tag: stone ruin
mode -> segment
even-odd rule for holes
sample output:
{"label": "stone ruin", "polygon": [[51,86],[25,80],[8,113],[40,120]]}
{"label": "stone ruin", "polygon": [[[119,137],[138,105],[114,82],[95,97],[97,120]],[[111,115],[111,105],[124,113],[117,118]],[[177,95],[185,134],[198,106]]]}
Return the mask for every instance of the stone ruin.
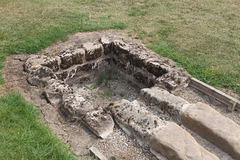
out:
{"label": "stone ruin", "polygon": [[[125,40],[113,35],[104,35],[99,38],[89,41],[78,41],[52,54],[31,55],[24,65],[24,71],[28,73],[27,81],[32,85],[42,87],[43,89],[43,94],[48,102],[58,108],[61,115],[70,121],[78,121],[82,123],[94,134],[103,139],[112,134],[115,123],[130,137],[135,138],[142,147],[149,147],[152,153],[160,159],[164,157],[168,159],[219,159],[217,156],[211,153],[197,143],[193,137],[185,130],[178,125],[184,125],[210,141],[233,157],[240,157],[240,146],[236,139],[240,140],[236,132],[229,135],[225,135],[224,131],[213,131],[216,127],[218,123],[209,124],[210,122],[201,119],[198,114],[204,116],[210,113],[219,117],[219,121],[232,125],[240,131],[239,126],[229,120],[222,117],[207,105],[201,103],[191,104],[187,101],[179,97],[172,94],[172,93],[189,85],[190,77],[185,70],[176,66],[174,62],[155,53],[147,49],[141,44]],[[127,82],[123,84],[134,86],[140,93],[133,99],[121,98],[104,104],[97,104],[94,99],[87,97],[86,84],[98,84],[100,76],[113,75],[122,81]],[[100,87],[97,85],[90,87],[95,88]],[[178,140],[174,139],[178,136]]]}

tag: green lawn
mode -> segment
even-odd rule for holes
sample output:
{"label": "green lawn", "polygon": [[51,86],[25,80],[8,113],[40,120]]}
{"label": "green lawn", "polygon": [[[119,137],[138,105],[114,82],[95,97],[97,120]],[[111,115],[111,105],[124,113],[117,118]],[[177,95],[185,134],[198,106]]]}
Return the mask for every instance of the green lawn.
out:
{"label": "green lawn", "polygon": [[65,145],[55,136],[53,134],[47,126],[41,122],[39,114],[40,114],[39,110],[35,108],[30,104],[24,100],[20,94],[16,93],[11,94],[0,98],[0,153],[0,159],[5,160],[9,159],[10,160],[26,159],[33,160],[58,160],[63,159],[68,160],[75,159],[72,153],[67,150],[67,146]]}
{"label": "green lawn", "polygon": [[[7,55],[22,53],[34,53],[61,39],[66,40],[66,35],[78,32],[91,31],[107,29],[124,29],[131,37],[142,40],[147,47],[164,56],[171,58],[184,68],[193,76],[209,84],[214,86],[233,90],[240,95],[240,16],[240,0],[216,0],[218,1],[204,0],[200,1],[194,0],[177,0],[173,1],[145,0],[55,0],[0,0],[0,68],[3,68],[3,63]],[[65,159],[69,159],[70,155],[59,141],[41,124],[39,126],[39,120],[37,110],[22,100],[18,94],[13,94],[1,98],[0,103],[1,126],[0,147],[0,159],[58,159],[60,155]],[[30,119],[35,123],[26,125]],[[0,77],[0,84],[4,82]],[[55,146],[61,146],[56,150]]]}

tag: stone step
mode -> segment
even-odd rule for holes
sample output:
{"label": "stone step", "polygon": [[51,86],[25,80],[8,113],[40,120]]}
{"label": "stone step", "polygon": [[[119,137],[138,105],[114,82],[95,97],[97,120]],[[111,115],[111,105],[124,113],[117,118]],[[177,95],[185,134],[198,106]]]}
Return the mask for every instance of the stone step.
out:
{"label": "stone step", "polygon": [[211,142],[217,146],[224,151],[230,154],[233,158],[240,159],[240,126],[233,121],[226,117],[221,114],[211,107],[205,104],[201,103],[197,103],[195,104],[191,104],[185,105],[183,111],[182,109],[181,119],[182,123],[187,127]]}
{"label": "stone step", "polygon": [[150,88],[145,88],[141,90],[141,98],[144,99],[146,103],[150,103],[156,106],[157,107],[156,109],[163,111],[163,112],[168,114],[176,121],[180,121],[180,112],[182,108],[185,104],[189,104],[189,102],[180,97],[178,97],[170,93],[166,90],[162,89],[158,87],[154,87]]}
{"label": "stone step", "polygon": [[128,136],[136,138],[137,141],[143,146],[148,146],[150,139],[152,134],[155,129],[158,129],[166,125],[166,122],[165,122],[156,116],[154,115],[143,106],[139,104],[140,103],[136,100],[132,102],[128,101],[129,100],[122,99],[122,100],[114,102],[114,103],[111,107],[110,105],[110,110],[115,121],[118,125]]}
{"label": "stone step", "polygon": [[159,153],[163,156],[170,160],[218,160],[219,158],[206,150],[196,142],[196,141],[190,134],[175,123],[174,122],[170,122],[164,127],[160,130],[154,132],[154,136],[152,138],[150,142],[150,147],[152,152],[156,154]]}
{"label": "stone step", "polygon": [[123,131],[131,137],[134,137],[141,145],[146,147],[150,147],[152,152],[157,156],[161,155],[169,159],[180,159],[184,160],[188,159],[197,160],[210,159],[216,160],[219,158],[214,155],[206,150],[198,144],[192,136],[186,131],[173,122],[168,122],[162,120],[151,112],[147,110],[146,106],[140,102],[136,100],[132,102],[124,99],[113,103],[110,107],[111,112],[115,121]]}
{"label": "stone step", "polygon": [[158,87],[153,87],[151,88],[146,88],[141,90],[141,95],[142,99],[145,99],[147,103],[153,103],[157,109],[163,110],[171,116],[173,116],[174,120],[181,123],[218,147],[222,150],[230,155],[234,158],[239,159],[240,155],[240,126],[228,118],[225,117],[221,114],[211,107],[203,103],[191,104],[185,100],[180,97],[175,96],[170,93],[169,92]]}

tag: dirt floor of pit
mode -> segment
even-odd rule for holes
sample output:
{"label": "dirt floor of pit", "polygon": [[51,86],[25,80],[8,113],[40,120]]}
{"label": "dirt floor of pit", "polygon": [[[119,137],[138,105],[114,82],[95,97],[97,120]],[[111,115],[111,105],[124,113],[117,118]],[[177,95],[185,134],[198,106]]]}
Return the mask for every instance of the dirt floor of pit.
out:
{"label": "dirt floor of pit", "polygon": [[122,79],[117,76],[113,76],[113,74],[101,74],[101,81],[99,84],[99,77],[96,77],[96,79],[93,83],[84,84],[76,86],[72,86],[73,90],[74,93],[78,93],[82,95],[85,99],[87,99],[93,103],[93,106],[107,106],[111,103],[118,100],[122,99],[126,99],[130,101],[132,101],[138,98],[139,96],[140,90],[141,89],[136,86],[129,84],[130,83]]}
{"label": "dirt floor of pit", "polygon": [[[98,138],[89,131],[82,125],[77,123],[66,122],[59,113],[57,108],[49,104],[42,95],[42,89],[29,85],[27,81],[27,75],[23,70],[23,64],[30,55],[12,55],[14,56],[9,56],[5,62],[5,66],[2,71],[5,82],[2,86],[0,92],[0,96],[13,91],[17,91],[21,93],[27,101],[32,102],[36,107],[40,109],[42,118],[49,126],[55,134],[59,136],[64,142],[69,144],[69,148],[77,155],[89,156],[89,152],[88,148],[94,145],[101,150],[107,156],[115,156],[120,159],[156,159],[147,149],[143,149],[133,140],[129,138],[116,126],[114,129],[114,133],[106,139],[102,140]],[[119,80],[112,80],[107,83],[109,84],[102,83],[99,88],[91,88],[93,84],[88,84],[79,89],[87,92],[91,90],[90,99],[91,97],[97,101],[95,101],[96,105],[106,105],[112,101],[124,98],[132,100],[138,97],[139,89],[131,88],[123,88],[125,87],[129,87],[129,85],[125,85],[123,80],[119,86]],[[190,87],[189,87],[181,91],[175,92],[175,95],[182,97],[190,102],[203,102],[209,105],[237,123],[240,124],[240,115],[238,111],[231,112],[227,112],[227,107],[221,103],[202,93]],[[214,150],[214,146],[212,147],[200,137],[199,138],[190,132],[201,145],[208,145],[209,150],[213,152],[218,152],[218,150]],[[231,159],[226,155],[219,153],[223,159]],[[50,48],[50,50],[54,50],[54,48]]]}

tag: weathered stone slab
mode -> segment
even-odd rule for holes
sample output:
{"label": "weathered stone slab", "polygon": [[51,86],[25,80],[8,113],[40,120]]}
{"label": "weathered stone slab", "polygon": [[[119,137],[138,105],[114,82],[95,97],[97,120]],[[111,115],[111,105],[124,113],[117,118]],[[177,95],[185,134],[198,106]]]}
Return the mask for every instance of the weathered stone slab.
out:
{"label": "weathered stone slab", "polygon": [[166,123],[153,114],[144,107],[139,104],[136,100],[132,102],[124,99],[113,103],[115,104],[109,107],[116,123],[121,127],[123,131],[127,133],[130,137],[133,137],[137,139],[137,140],[141,145],[148,146],[149,142],[150,139],[154,130],[159,129],[165,125]]}
{"label": "weathered stone slab", "polygon": [[170,160],[218,160],[219,158],[206,150],[198,144],[194,138],[186,131],[176,124],[172,122],[171,122],[166,125],[166,126],[159,130],[154,132],[154,135],[150,143],[150,147],[153,153],[159,153],[163,156]]}
{"label": "weathered stone slab", "polygon": [[190,103],[180,97],[178,97],[172,94],[165,90],[158,87],[153,87],[151,88],[146,88],[142,89],[140,94],[141,96],[147,103],[151,103],[155,105],[161,110],[165,113],[167,113],[171,116],[177,120],[179,119],[179,114],[183,106],[183,105],[188,104]]}
{"label": "weathered stone slab", "polygon": [[86,53],[85,54],[85,59],[88,61],[94,60],[102,56],[103,52],[103,48],[102,44],[98,43],[98,44],[89,43],[85,43],[84,45],[83,43],[83,48],[84,48]]}
{"label": "weathered stone slab", "polygon": [[60,65],[62,69],[66,69],[76,64],[82,64],[84,61],[85,50],[83,49],[78,49],[73,52],[69,50],[68,49],[65,53],[61,55],[61,65]]}
{"label": "weathered stone slab", "polygon": [[113,132],[114,124],[114,122],[110,114],[107,112],[101,107],[97,107],[97,108],[93,106],[92,102],[82,97],[80,93],[76,92],[77,93],[66,95],[64,95],[62,99],[62,104],[60,107],[60,109],[64,116],[68,118],[71,121],[80,120],[96,135],[102,138],[105,138]]}
{"label": "weathered stone slab", "polygon": [[31,71],[30,74],[29,74],[27,79],[28,81],[31,85],[45,87],[47,85],[47,81],[51,79],[56,79],[56,76],[50,68],[42,66],[39,67]]}
{"label": "weathered stone slab", "polygon": [[159,77],[167,73],[168,72],[165,66],[164,68],[164,64],[161,64],[161,62],[159,62],[155,60],[156,61],[148,61],[146,65],[146,69],[149,70],[147,71],[153,74],[157,77]]}
{"label": "weathered stone slab", "polygon": [[187,127],[197,133],[211,142],[217,146],[224,151],[228,153],[233,157],[237,159],[239,159],[240,155],[240,126],[228,118],[222,115],[214,109],[211,107],[205,104],[201,103],[195,103],[197,104],[187,105],[185,106],[181,116],[182,123]]}
{"label": "weathered stone slab", "polygon": [[68,118],[72,120],[75,119],[82,119],[83,116],[88,112],[93,110],[94,108],[91,102],[87,100],[83,97],[82,98],[81,94],[75,92],[74,94],[68,94],[63,96],[62,103],[60,107],[61,110],[64,115]]}
{"label": "weathered stone slab", "polygon": [[108,160],[99,149],[93,146],[89,148],[90,152],[90,155],[95,157],[93,158],[95,159],[96,158],[100,160]]}
{"label": "weathered stone slab", "polygon": [[104,53],[106,55],[112,54],[113,50],[113,43],[109,37],[104,36],[100,38],[99,42],[103,45]]}
{"label": "weathered stone slab", "polygon": [[62,59],[58,56],[55,57],[46,59],[44,63],[43,63],[40,65],[48,67],[54,72],[58,71],[60,66],[61,60]]}
{"label": "weathered stone slab", "polygon": [[240,101],[234,98],[211,86],[201,81],[200,81],[195,78],[191,78],[191,80],[190,85],[195,88],[206,94],[210,96],[227,105],[229,111],[233,111],[235,108],[239,110],[240,110]]}
{"label": "weathered stone slab", "polygon": [[101,107],[98,107],[93,110],[89,112],[88,112],[84,115],[82,119],[93,133],[95,133],[98,137],[105,138],[113,132],[114,124],[114,122],[110,114],[107,112]]}
{"label": "weathered stone slab", "polygon": [[48,56],[40,55],[31,55],[29,59],[24,63],[24,70],[29,73],[34,70],[38,69],[41,65],[42,64],[44,63],[47,57]]}
{"label": "weathered stone slab", "polygon": [[44,92],[43,93],[47,100],[47,101],[53,105],[59,105],[62,100],[63,93],[64,94],[69,94],[73,93],[72,89],[68,86],[69,85],[63,82],[64,81],[54,80],[56,79],[52,79],[48,81],[48,85],[44,88]]}
{"label": "weathered stone slab", "polygon": [[168,69],[168,73],[164,74],[156,80],[158,81],[156,85],[169,91],[171,91],[170,92],[174,90],[184,88],[182,87],[187,87],[190,82],[190,75],[182,68],[170,68],[172,69]]}

